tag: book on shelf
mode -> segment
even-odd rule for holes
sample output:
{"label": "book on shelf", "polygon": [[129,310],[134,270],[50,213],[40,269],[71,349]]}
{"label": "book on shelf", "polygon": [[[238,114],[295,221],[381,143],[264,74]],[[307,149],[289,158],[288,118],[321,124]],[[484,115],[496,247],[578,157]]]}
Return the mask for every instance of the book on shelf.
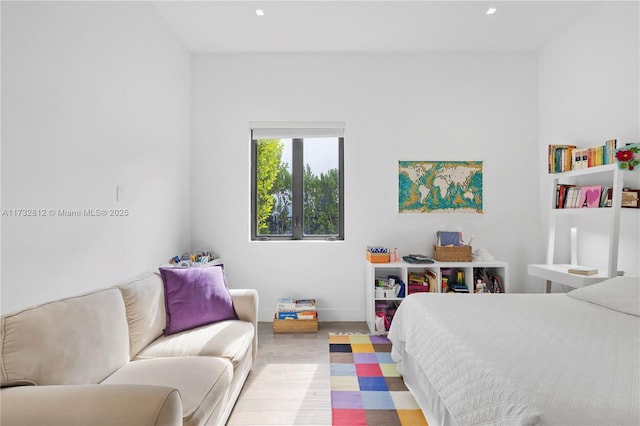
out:
{"label": "book on shelf", "polygon": [[602,188],[601,186],[584,186],[580,188],[580,198],[578,204],[579,207],[584,208],[596,208],[600,207]]}
{"label": "book on shelf", "polygon": [[574,156],[573,152],[577,147],[574,145],[560,145],[556,144],[548,146],[548,169],[549,173],[556,173],[570,170],[572,161]]}
{"label": "book on shelf", "polygon": [[302,320],[316,320],[317,318],[317,311],[313,310],[314,311],[305,311],[297,312],[297,319]]}
{"label": "book on shelf", "polygon": [[409,277],[408,275],[409,283],[412,284],[419,284],[424,285],[425,281],[427,281],[427,277],[425,273],[413,272],[409,272]]}
{"label": "book on shelf", "polygon": [[469,290],[466,284],[462,283],[450,283],[448,284],[450,289],[451,290],[456,293],[469,293]]}
{"label": "book on shelf", "polygon": [[303,299],[279,298],[277,305],[277,318],[282,320],[283,319],[317,319],[316,299]]}
{"label": "book on shelf", "polygon": [[277,319],[282,320],[317,320],[317,311],[304,311],[298,312],[292,311],[294,312],[277,312]]}
{"label": "book on shelf", "polygon": [[556,188],[555,208],[559,209],[578,208],[588,208],[611,207],[611,191],[609,186],[578,186],[571,184],[558,184]]}
{"label": "book on shelf", "polygon": [[437,292],[437,278],[436,273],[430,270],[426,270],[424,273],[418,272],[409,272],[408,279],[408,294],[419,292]]}
{"label": "book on shelf", "polygon": [[277,307],[277,311],[280,312],[294,312],[295,310],[295,300],[291,298],[279,298],[278,300]]}
{"label": "book on shelf", "polygon": [[562,145],[554,144],[548,146],[548,171],[550,174],[582,169],[615,163],[615,159],[614,152],[617,146],[617,139],[609,139],[599,146],[584,148],[578,148],[574,145]]}
{"label": "book on shelf", "polygon": [[277,313],[277,317],[279,320],[294,319],[298,319],[297,312],[280,311],[278,312]]}
{"label": "book on shelf", "polygon": [[582,154],[582,150],[578,149],[574,149],[572,155],[573,155],[572,164],[572,169],[580,169],[583,167],[582,164],[583,157]]}
{"label": "book on shelf", "polygon": [[296,306],[295,310],[298,312],[309,311],[316,311],[316,303],[315,299],[299,299],[301,300],[296,300]]}
{"label": "book on shelf", "polygon": [[612,187],[608,186],[602,186],[602,190],[600,203],[600,207],[611,207],[612,205],[611,201],[612,193]]}
{"label": "book on shelf", "polygon": [[581,266],[573,266],[568,269],[568,273],[582,275],[588,276],[590,275],[594,275],[598,273],[598,269],[597,268],[593,268]]}
{"label": "book on shelf", "polygon": [[566,208],[567,206],[571,206],[571,201],[568,200],[572,197],[572,192],[569,191],[577,185],[567,184],[558,184],[556,188],[556,199],[555,208]]}
{"label": "book on shelf", "polygon": [[408,294],[411,294],[419,292],[429,292],[428,276],[424,273],[418,272],[409,272],[408,277]]}

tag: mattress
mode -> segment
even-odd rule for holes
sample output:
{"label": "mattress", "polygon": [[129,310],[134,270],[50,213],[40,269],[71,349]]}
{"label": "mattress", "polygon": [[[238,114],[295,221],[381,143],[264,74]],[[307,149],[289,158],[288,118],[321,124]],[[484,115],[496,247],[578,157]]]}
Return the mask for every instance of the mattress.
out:
{"label": "mattress", "polygon": [[[567,425],[640,425],[640,282],[636,278],[624,280],[615,279],[564,294],[413,294],[404,299],[396,313],[388,336],[393,344],[392,355],[428,419],[436,424],[480,425],[491,424],[516,425],[558,424]],[[407,374],[423,376],[424,381],[412,380]],[[406,372],[403,363],[403,357],[407,363]]]}

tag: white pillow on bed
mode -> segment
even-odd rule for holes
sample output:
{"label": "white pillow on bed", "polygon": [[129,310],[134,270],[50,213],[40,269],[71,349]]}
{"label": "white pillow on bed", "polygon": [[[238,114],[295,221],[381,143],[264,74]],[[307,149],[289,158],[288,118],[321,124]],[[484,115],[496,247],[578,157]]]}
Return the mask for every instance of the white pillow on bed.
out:
{"label": "white pillow on bed", "polygon": [[640,277],[620,276],[595,284],[580,288],[570,291],[567,295],[575,299],[582,300],[617,311],[637,316],[640,316]]}

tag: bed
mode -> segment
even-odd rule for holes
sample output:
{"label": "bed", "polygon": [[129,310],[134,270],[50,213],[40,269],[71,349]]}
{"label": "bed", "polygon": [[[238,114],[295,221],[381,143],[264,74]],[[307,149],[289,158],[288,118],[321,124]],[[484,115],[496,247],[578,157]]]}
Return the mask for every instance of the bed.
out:
{"label": "bed", "polygon": [[406,297],[395,314],[388,336],[393,343],[392,356],[430,425],[640,425],[640,279],[631,277],[619,277],[563,294],[537,294],[463,295],[418,293]]}

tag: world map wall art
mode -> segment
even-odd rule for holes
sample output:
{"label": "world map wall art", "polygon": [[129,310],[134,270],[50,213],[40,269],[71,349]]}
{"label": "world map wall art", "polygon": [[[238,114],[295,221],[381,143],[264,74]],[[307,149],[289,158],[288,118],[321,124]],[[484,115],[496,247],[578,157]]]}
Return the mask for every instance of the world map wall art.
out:
{"label": "world map wall art", "polygon": [[400,213],[483,213],[483,166],[482,161],[399,161],[399,199],[398,204]]}

